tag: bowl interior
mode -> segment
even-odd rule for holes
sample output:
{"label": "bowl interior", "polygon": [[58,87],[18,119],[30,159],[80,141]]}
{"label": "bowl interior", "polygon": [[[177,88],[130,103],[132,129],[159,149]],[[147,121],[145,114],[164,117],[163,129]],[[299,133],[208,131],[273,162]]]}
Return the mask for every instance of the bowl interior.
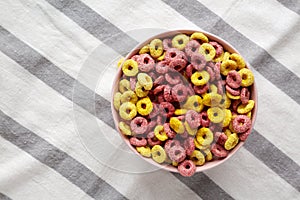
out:
{"label": "bowl interior", "polygon": [[[231,53],[237,53],[241,55],[237,50],[224,40],[210,33],[204,31],[194,30],[173,30],[175,31],[170,31],[159,34],[147,39],[136,46],[125,58],[125,60],[130,58],[134,55],[138,54],[139,50],[148,43],[152,40],[156,38],[162,38],[171,37],[177,34],[182,33],[190,35],[195,32],[201,32],[205,34],[210,40],[215,41],[221,44],[225,50]],[[171,165],[166,164],[162,165],[157,163],[153,160],[151,158],[147,158],[140,155],[136,150],[130,143],[128,138],[122,134],[118,126],[120,119],[118,112],[114,108],[112,100],[111,102],[111,107],[114,121],[116,128],[121,136],[125,142],[130,148],[130,149],[141,157],[148,162],[160,168],[173,172],[178,172],[177,168]],[[244,145],[244,141],[240,141],[234,149],[229,152],[228,156],[222,159],[207,162],[202,166],[197,166],[196,172],[203,171],[214,167],[224,162],[230,158],[234,154]],[[256,84],[254,80],[254,84],[250,87],[251,97],[249,98],[255,101],[255,105],[252,111],[252,125],[251,129],[253,128],[256,117],[257,111],[257,93]],[[121,66],[118,70],[114,80],[112,91],[112,99],[114,95],[118,90],[118,83],[122,75]],[[251,69],[248,63],[246,67]]]}

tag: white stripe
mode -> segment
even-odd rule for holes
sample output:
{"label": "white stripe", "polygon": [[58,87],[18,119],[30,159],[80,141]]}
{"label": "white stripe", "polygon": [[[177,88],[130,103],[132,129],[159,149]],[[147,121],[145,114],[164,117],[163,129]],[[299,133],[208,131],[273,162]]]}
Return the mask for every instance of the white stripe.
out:
{"label": "white stripe", "polygon": [[68,181],[58,173],[41,163],[23,151],[1,137],[0,138],[0,155],[1,159],[0,166],[0,191],[2,191],[10,197],[15,200],[46,199],[56,199],[67,200],[71,199],[78,200],[89,200],[93,199],[90,197],[77,187]]}
{"label": "white stripe", "polygon": [[[153,191],[160,191],[155,194],[158,199],[165,199],[166,196],[169,199],[179,198],[200,199],[194,192],[172,175],[163,171],[157,171],[140,175],[129,174],[108,168],[103,166],[90,155],[82,144],[76,129],[73,118],[74,112],[73,107],[73,103],[62,96],[25,70],[9,58],[0,53],[0,80],[6,83],[0,89],[0,108],[19,123],[62,150],[86,166],[106,181],[129,199],[150,199],[153,195]],[[95,118],[81,108],[75,107],[83,116],[86,121],[82,121],[82,124],[88,123],[90,119]],[[96,141],[99,133],[92,130],[87,131],[86,137],[93,137],[83,139],[92,141]],[[102,127],[108,134],[117,135],[115,131],[98,120]],[[161,184],[157,184],[158,179],[164,186],[162,190]],[[102,141],[102,145],[106,145],[107,141]],[[162,181],[158,177],[163,177]],[[129,187],[125,187],[127,183]]]}
{"label": "white stripe", "polygon": [[244,1],[237,1],[233,0],[225,1],[197,0],[218,15],[234,28],[245,36],[264,49],[277,60],[293,72],[300,78],[300,61],[296,52],[300,52],[300,34],[296,34],[300,32],[300,16],[296,13],[287,8],[277,1],[276,0]]}
{"label": "white stripe", "polygon": [[204,173],[218,184],[222,186],[225,191],[230,194],[236,199],[278,199],[278,200],[287,198],[288,199],[295,199],[299,198],[300,193],[294,188],[289,185],[282,179],[278,176],[249,152],[246,149],[242,148],[234,156],[223,164]]}

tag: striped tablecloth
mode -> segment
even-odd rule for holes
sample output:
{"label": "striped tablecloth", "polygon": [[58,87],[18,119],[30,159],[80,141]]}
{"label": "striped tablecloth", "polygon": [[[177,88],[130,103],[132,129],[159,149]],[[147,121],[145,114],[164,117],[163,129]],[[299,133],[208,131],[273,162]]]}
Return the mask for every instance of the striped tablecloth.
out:
{"label": "striped tablecloth", "polygon": [[[226,1],[210,0],[155,0],[151,1],[119,0],[104,1],[100,0],[0,0],[0,7],[0,199],[28,200],[33,199],[60,199],[64,200],[95,199],[260,199],[300,199],[300,58],[300,0],[230,0]],[[134,47],[145,35],[135,34],[135,29],[141,30],[146,28],[161,30],[188,29],[209,31],[225,39],[236,47],[250,64],[255,74],[258,87],[259,101],[258,115],[254,130],[244,146],[230,159],[222,165],[189,178],[161,170],[152,170],[146,173],[133,173],[123,165],[127,161],[120,159],[120,152],[110,146],[120,147],[120,139],[114,128],[110,111],[110,92],[113,77],[116,72],[116,60],[124,53],[122,46]],[[95,50],[100,52],[100,58],[94,55]],[[117,168],[119,163],[123,163],[121,169]]]}

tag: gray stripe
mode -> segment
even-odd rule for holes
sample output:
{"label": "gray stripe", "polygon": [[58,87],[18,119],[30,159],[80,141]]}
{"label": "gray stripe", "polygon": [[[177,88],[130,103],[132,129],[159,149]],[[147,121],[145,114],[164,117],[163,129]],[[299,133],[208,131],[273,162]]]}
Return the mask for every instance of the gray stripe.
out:
{"label": "gray stripe", "polygon": [[204,199],[225,200],[233,199],[232,197],[223,190],[206,175],[205,174],[201,172],[202,173],[197,173],[195,174],[191,177],[184,177],[179,174],[177,174],[173,173],[175,177],[176,177],[191,188],[193,191]]}
{"label": "gray stripe", "polygon": [[[115,26],[114,26],[107,20],[98,14],[90,8],[80,1],[76,0],[60,1],[62,0],[47,0],[50,4],[70,18],[80,26],[89,32],[94,36],[106,44],[107,44],[119,53],[119,54],[124,55],[129,52],[123,50],[132,49],[138,43],[135,41]],[[110,36],[118,34],[121,37],[112,37]]]}
{"label": "gray stripe", "polygon": [[12,199],[2,193],[0,193],[0,200],[10,200]]}
{"label": "gray stripe", "polygon": [[[261,135],[255,130],[254,130],[248,139],[244,146],[244,147],[264,163],[275,172],[283,179],[299,191],[300,191],[300,168],[298,164],[288,157],[271,143]],[[295,151],[299,151],[296,148]]]}
{"label": "gray stripe", "polygon": [[299,14],[300,16],[300,1],[298,0],[276,0],[279,2],[289,9]]}
{"label": "gray stripe", "polygon": [[127,199],[121,195],[121,194],[90,170],[86,167],[77,161],[66,153],[52,145],[34,133],[24,127],[0,111],[0,135],[4,138],[20,148],[38,160],[42,163],[50,167],[59,173],[64,177],[77,186],[85,192],[92,197],[96,199]]}
{"label": "gray stripe", "polygon": [[221,37],[229,42],[238,49],[238,50],[250,63],[256,70],[299,104],[300,104],[300,90],[298,89],[300,86],[300,78],[298,77],[275,59],[263,49],[244,36],[207,8],[196,0],[188,0],[184,1],[174,0],[162,0],[167,4],[188,19],[203,29],[208,31]]}
{"label": "gray stripe", "polygon": [[[76,84],[76,93],[73,95],[77,95],[73,99],[75,103],[85,109],[92,114],[97,116],[100,119],[113,128],[115,128],[110,110],[110,102],[105,99],[99,95],[97,95],[92,91],[68,75],[37,52],[33,49],[17,38],[2,27],[0,25],[0,50],[27,70],[34,75],[58,92],[67,98],[72,101],[72,92],[74,84]],[[202,178],[203,184],[209,183],[212,181],[207,178]],[[188,182],[185,182],[186,185],[191,188],[194,186]],[[218,187],[217,192],[227,193]],[[96,95],[96,106],[94,103],[94,95]],[[213,193],[215,192],[214,187],[209,191]],[[49,166],[51,167],[51,162],[48,162]],[[198,194],[202,197],[205,194]],[[95,114],[95,107],[97,112]],[[78,168],[74,168],[75,171]]]}

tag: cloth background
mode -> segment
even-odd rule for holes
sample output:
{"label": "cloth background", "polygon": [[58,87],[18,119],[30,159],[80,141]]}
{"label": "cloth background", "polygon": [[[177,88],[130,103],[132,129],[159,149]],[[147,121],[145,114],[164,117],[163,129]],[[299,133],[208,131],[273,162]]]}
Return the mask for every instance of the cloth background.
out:
{"label": "cloth background", "polygon": [[[121,0],[0,0],[0,13],[0,199],[26,200],[37,199],[73,199],[211,199],[300,199],[300,77],[300,2],[296,0],[230,0],[226,1],[210,0],[188,0],[184,1],[158,0],[149,1]],[[258,114],[254,129],[246,143],[234,156],[220,166],[188,178],[161,170],[144,173],[133,173],[116,169],[120,160],[120,154],[109,150],[105,151],[107,146],[122,145],[119,137],[113,126],[110,110],[112,80],[116,72],[115,62],[123,53],[121,45],[135,45],[145,35],[135,35],[133,30],[147,28],[174,30],[181,29],[205,30],[220,36],[237,48],[251,66],[254,72],[258,88]],[[86,62],[100,46],[100,63]],[[126,43],[110,38],[117,34],[126,39]],[[99,136],[101,131],[105,136],[104,140]],[[100,160],[109,154],[107,160]]]}

